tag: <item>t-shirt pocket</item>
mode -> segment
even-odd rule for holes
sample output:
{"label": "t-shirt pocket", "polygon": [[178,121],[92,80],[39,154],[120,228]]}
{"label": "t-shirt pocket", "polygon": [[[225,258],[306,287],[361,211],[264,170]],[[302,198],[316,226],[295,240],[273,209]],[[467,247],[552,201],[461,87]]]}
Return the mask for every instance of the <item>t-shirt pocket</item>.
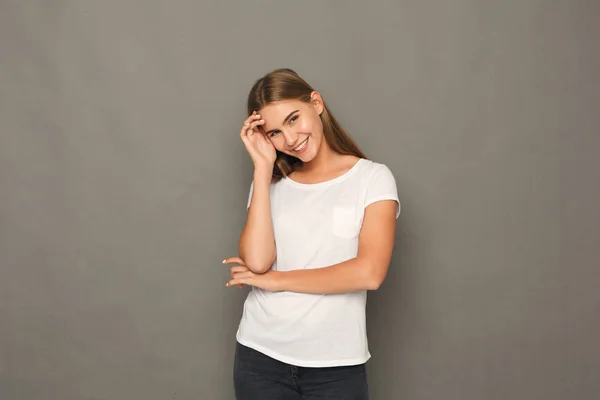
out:
{"label": "t-shirt pocket", "polygon": [[335,236],[347,239],[351,239],[357,236],[359,232],[359,227],[357,221],[357,212],[355,207],[351,206],[334,206],[332,218],[332,231]]}

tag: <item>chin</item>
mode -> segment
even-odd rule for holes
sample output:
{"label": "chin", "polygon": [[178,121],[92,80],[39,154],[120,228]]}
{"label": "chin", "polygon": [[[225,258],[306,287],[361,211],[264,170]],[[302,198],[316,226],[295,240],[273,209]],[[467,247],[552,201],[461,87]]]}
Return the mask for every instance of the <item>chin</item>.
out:
{"label": "chin", "polygon": [[306,155],[303,157],[302,158],[298,157],[300,159],[305,163],[307,163],[313,160],[316,156],[316,154],[309,154],[311,155]]}
{"label": "chin", "polygon": [[292,156],[306,163],[311,161],[316,157],[317,153],[317,152],[313,151],[316,149],[310,149],[309,151],[303,154],[289,154]]}
{"label": "chin", "polygon": [[303,162],[304,163],[311,161],[313,157],[305,155],[288,154],[291,156]]}

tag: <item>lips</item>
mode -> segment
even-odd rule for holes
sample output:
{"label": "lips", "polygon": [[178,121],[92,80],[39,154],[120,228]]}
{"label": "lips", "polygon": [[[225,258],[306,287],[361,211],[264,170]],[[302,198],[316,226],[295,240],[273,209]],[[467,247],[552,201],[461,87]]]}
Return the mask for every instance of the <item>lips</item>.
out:
{"label": "lips", "polygon": [[307,138],[298,146],[293,149],[293,151],[297,153],[301,153],[305,151],[308,145],[308,138]]}

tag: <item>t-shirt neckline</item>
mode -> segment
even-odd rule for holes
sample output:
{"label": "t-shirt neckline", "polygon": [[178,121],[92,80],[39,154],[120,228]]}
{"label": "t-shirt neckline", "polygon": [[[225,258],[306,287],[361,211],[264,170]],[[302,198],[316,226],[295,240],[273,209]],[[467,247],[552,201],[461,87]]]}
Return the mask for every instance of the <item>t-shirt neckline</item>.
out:
{"label": "t-shirt neckline", "polygon": [[314,188],[318,187],[327,186],[336,183],[345,179],[352,174],[365,159],[360,157],[359,160],[347,171],[341,175],[326,181],[315,183],[301,183],[293,180],[288,177],[283,177],[283,182],[295,186],[305,188]]}

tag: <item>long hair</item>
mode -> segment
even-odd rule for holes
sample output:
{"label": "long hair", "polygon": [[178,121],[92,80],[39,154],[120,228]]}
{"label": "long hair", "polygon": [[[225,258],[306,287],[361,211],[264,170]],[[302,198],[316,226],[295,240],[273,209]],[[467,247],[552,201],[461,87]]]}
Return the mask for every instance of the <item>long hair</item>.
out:
{"label": "long hair", "polygon": [[[297,100],[307,103],[311,102],[311,93],[315,90],[292,69],[283,68],[274,70],[256,81],[249,93],[247,103],[247,112],[248,116],[273,102],[288,100]],[[353,155],[362,158],[367,158],[335,118],[323,100],[324,109],[320,116],[323,126],[324,137],[331,149],[338,154]],[[272,179],[276,181],[288,175],[302,164],[302,160],[278,151],[273,170]]]}

